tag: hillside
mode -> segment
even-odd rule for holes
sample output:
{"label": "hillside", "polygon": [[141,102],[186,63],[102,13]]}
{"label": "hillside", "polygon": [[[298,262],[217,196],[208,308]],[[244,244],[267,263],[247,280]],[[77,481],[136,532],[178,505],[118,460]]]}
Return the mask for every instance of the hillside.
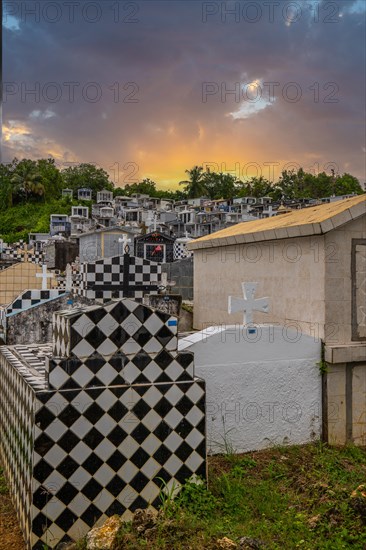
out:
{"label": "hillside", "polygon": [[4,211],[0,212],[0,238],[7,243],[14,243],[21,239],[28,240],[28,234],[31,232],[38,232],[45,233],[49,232],[50,214],[64,214],[71,215],[71,205],[85,204],[81,201],[74,201],[72,202],[68,199],[59,199],[44,203],[39,202],[35,203],[30,202],[9,207]]}

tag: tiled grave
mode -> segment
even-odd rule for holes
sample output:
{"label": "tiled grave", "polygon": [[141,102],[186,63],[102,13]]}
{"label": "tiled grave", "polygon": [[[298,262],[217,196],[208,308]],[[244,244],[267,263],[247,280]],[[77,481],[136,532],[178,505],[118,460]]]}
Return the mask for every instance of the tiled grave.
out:
{"label": "tiled grave", "polygon": [[4,435],[0,444],[0,455],[9,481],[18,515],[29,550],[42,550],[45,543],[52,549],[61,542],[79,539],[95,524],[114,514],[127,518],[136,508],[159,507],[159,494],[163,479],[169,485],[182,483],[194,474],[206,478],[205,405],[205,386],[203,381],[194,377],[192,352],[177,352],[177,319],[127,299],[103,305],[64,311],[54,314],[54,345],[2,347],[0,355],[0,429]]}
{"label": "tiled grave", "polygon": [[142,301],[144,294],[157,291],[161,276],[161,265],[155,262],[127,254],[123,254],[125,255],[102,259],[92,263],[82,263],[74,286],[77,293],[88,298],[101,300],[105,302],[115,298],[124,298],[128,297],[133,299]]}
{"label": "tiled grave", "polygon": [[61,289],[39,290],[41,289],[33,289],[29,290],[26,290],[13,301],[6,309],[6,316],[17,313],[46,302],[60,297],[65,294],[65,290]]}
{"label": "tiled grave", "polygon": [[2,253],[3,258],[7,259],[16,260],[22,262],[28,262],[36,264],[43,264],[45,255],[43,250],[36,250],[28,251],[25,244],[22,240],[11,245],[5,244]]}
{"label": "tiled grave", "polygon": [[179,260],[185,258],[191,257],[192,256],[192,252],[188,250],[187,243],[191,241],[193,239],[183,238],[178,238],[174,243],[174,251],[173,249],[174,256],[174,260]]}

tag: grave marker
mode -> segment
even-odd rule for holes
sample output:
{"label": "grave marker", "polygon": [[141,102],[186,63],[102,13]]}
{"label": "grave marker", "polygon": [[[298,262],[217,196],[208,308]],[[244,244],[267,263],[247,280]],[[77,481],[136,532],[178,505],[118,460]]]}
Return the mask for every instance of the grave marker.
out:
{"label": "grave marker", "polygon": [[253,311],[258,311],[268,313],[269,311],[269,302],[267,297],[258,299],[254,298],[254,297],[258,283],[249,282],[251,283],[242,283],[243,294],[244,298],[240,298],[229,296],[228,301],[228,313],[232,314],[240,311],[244,311],[243,324],[253,324]]}
{"label": "grave marker", "polygon": [[55,276],[51,273],[47,273],[47,265],[43,264],[42,267],[42,273],[40,274],[37,273],[36,276],[38,278],[42,278],[42,290],[47,290],[48,288],[47,279],[52,278]]}

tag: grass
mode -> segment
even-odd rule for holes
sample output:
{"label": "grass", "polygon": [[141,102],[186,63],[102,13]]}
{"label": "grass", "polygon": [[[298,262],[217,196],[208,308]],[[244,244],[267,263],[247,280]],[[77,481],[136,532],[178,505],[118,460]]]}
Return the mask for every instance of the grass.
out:
{"label": "grass", "polygon": [[280,448],[242,455],[216,456],[209,460],[209,478],[208,491],[203,484],[198,486],[186,485],[179,496],[167,506],[166,500],[153,529],[143,530],[135,528],[133,523],[126,523],[120,530],[113,550],[167,549],[174,550],[218,549],[222,538],[227,537],[236,543],[239,549],[239,540],[243,537],[255,539],[266,549],[291,550],[299,548],[305,550],[317,550],[366,549],[366,497],[352,497],[352,492],[361,484],[366,482],[366,450],[354,447],[332,448],[322,444]]}
{"label": "grass", "polygon": [[[220,540],[227,537],[236,543],[236,548],[262,548],[268,550],[341,550],[345,549],[366,550],[366,449],[354,447],[334,448],[318,443],[304,446],[278,447],[267,450],[239,455],[227,454],[210,457],[208,485],[187,483],[177,497],[173,498],[173,489],[167,490],[162,480],[162,508],[153,523],[150,517],[144,526],[135,521],[122,524],[112,550],[215,550],[226,548]],[[253,539],[257,546],[239,546],[239,540],[243,537]],[[86,550],[85,540],[73,545],[73,550]],[[6,488],[0,471],[0,496]],[[355,491],[361,484],[365,484],[365,490]]]}
{"label": "grass", "polygon": [[1,469],[0,467],[0,495],[6,495],[8,492],[8,490],[2,467]]}

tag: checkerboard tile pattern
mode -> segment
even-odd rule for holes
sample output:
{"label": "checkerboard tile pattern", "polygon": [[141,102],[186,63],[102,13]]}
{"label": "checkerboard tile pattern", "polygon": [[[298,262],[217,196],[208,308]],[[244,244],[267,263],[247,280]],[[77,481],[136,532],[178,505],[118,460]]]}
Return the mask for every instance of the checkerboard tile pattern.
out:
{"label": "checkerboard tile pattern", "polygon": [[[133,299],[142,301],[144,294],[151,292],[155,292],[161,280],[161,265],[135,256],[123,255],[99,260],[94,263],[84,263],[80,265],[80,270],[75,287],[78,294],[88,298],[100,300],[105,302],[115,298],[129,297]],[[127,288],[129,291],[126,297]]]}
{"label": "checkerboard tile pattern", "polygon": [[126,355],[133,355],[142,351],[148,354],[159,353],[164,349],[168,351],[177,350],[177,318],[145,306],[129,299],[125,299],[118,301],[113,301],[103,306],[91,306],[76,310],[67,310],[54,313],[54,357],[64,357],[75,356],[83,359],[96,353],[108,358],[120,350]]}
{"label": "checkerboard tile pattern", "polygon": [[46,369],[50,389],[64,390],[69,389],[79,389],[91,387],[117,386],[127,384],[161,383],[193,381],[194,377],[193,354],[189,352],[181,352],[163,350],[158,354],[148,354],[142,351],[130,356],[128,356],[121,352],[116,353],[108,360],[98,353],[94,353],[91,357],[82,360],[78,357],[62,358],[47,358]]}
{"label": "checkerboard tile pattern", "polygon": [[20,295],[7,307],[6,311],[6,315],[10,315],[15,314],[30,308],[65,295],[65,291],[61,289],[57,289],[43,290],[31,289],[33,290],[26,290]]}
{"label": "checkerboard tile pattern", "polygon": [[45,255],[43,250],[35,250],[31,252],[21,253],[20,250],[25,251],[25,245],[24,241],[20,241],[11,245],[4,245],[2,256],[6,259],[17,260],[23,262],[28,262],[38,264],[43,264]]}
{"label": "checkerboard tile pattern", "polygon": [[127,519],[136,508],[159,507],[160,477],[168,483],[182,483],[192,475],[206,476],[205,454],[205,394],[203,382],[194,381],[186,383],[126,386],[92,389],[82,391],[48,392],[37,395],[37,410],[35,418],[33,511],[32,534],[32,548],[42,548],[40,542],[49,544],[54,540],[61,542],[78,539],[98,521],[116,513]]}
{"label": "checkerboard tile pattern", "polygon": [[[34,445],[34,416],[36,397],[34,390],[25,377],[30,374],[23,366],[5,347],[0,347],[0,358],[0,460],[5,472],[10,493],[14,503],[20,525],[26,540],[31,540],[32,524],[31,496],[33,479],[32,472],[32,456]],[[35,386],[40,381],[34,378]]]}
{"label": "checkerboard tile pattern", "polygon": [[[27,550],[43,550],[45,544],[53,550],[60,544],[81,538],[95,523],[117,513],[126,519],[138,508],[159,507],[159,494],[163,480],[169,485],[183,483],[194,474],[206,478],[205,383],[193,376],[193,355],[189,352],[177,352],[176,319],[166,314],[160,314],[132,300],[126,299],[101,306],[57,313],[54,320],[55,341],[53,345],[0,347],[0,428],[3,436],[0,440],[0,457],[9,480],[20,523],[27,543]],[[90,356],[82,357],[75,353],[80,342],[93,333]],[[129,348],[121,330],[128,332],[127,323],[133,325],[139,321],[139,336],[131,329],[129,335],[139,347]],[[146,348],[151,341],[159,344],[157,351],[148,352]],[[113,344],[118,345],[118,350],[107,356]],[[54,345],[62,355],[54,357]],[[108,340],[108,346],[102,350],[100,346]],[[118,338],[115,323],[121,328]],[[83,339],[75,338],[75,331]]]}
{"label": "checkerboard tile pattern", "polygon": [[187,245],[188,241],[184,241],[182,242],[178,240],[177,239],[174,243],[174,260],[178,260],[192,256],[192,252],[188,250]]}

